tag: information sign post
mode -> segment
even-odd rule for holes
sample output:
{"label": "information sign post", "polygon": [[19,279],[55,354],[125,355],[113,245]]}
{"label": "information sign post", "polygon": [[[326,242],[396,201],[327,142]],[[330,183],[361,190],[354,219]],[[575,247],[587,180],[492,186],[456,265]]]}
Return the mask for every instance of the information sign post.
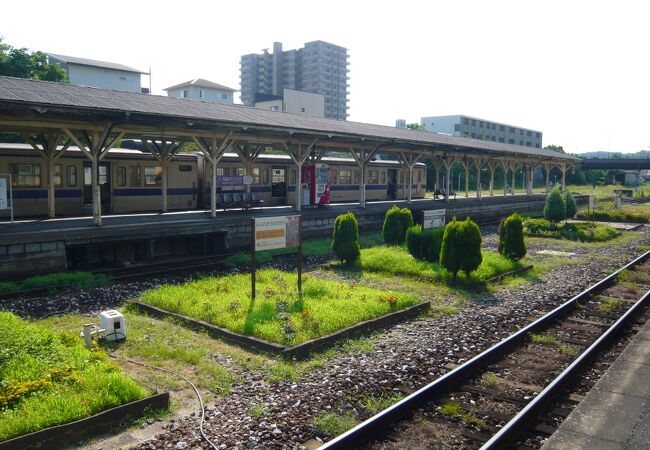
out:
{"label": "information sign post", "polygon": [[427,210],[423,211],[423,229],[437,228],[438,227],[445,226],[446,222],[446,209],[439,209],[437,210]]}
{"label": "information sign post", "polygon": [[262,250],[268,250],[278,248],[297,247],[297,261],[298,289],[299,295],[302,295],[302,244],[301,240],[302,228],[302,215],[292,215],[290,216],[281,216],[261,218],[251,218],[251,289],[252,299],[255,299],[256,257],[256,252]]}

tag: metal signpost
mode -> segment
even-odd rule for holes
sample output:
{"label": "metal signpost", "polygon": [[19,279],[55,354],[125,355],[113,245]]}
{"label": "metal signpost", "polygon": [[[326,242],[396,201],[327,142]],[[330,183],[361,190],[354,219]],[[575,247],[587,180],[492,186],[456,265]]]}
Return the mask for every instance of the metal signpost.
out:
{"label": "metal signpost", "polygon": [[427,210],[423,211],[423,229],[427,229],[445,226],[446,222],[446,209],[440,209],[436,210]]}
{"label": "metal signpost", "polygon": [[302,243],[301,239],[302,225],[302,215],[292,215],[290,216],[282,216],[263,218],[251,218],[251,280],[252,298],[254,301],[256,294],[256,251],[267,250],[278,248],[297,247],[297,259],[298,293],[302,296]]}
{"label": "metal signpost", "polygon": [[14,221],[14,204],[13,200],[12,179],[12,174],[0,173],[0,210],[6,209],[10,209],[10,213],[11,223],[15,222]]}

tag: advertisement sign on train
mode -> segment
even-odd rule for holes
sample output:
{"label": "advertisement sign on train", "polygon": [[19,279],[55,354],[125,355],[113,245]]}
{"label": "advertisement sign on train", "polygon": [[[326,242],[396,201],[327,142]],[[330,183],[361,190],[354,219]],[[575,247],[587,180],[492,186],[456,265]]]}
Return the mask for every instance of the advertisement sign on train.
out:
{"label": "advertisement sign on train", "polygon": [[446,222],[446,209],[440,209],[438,210],[427,210],[423,211],[424,218],[423,221],[423,228],[425,229],[434,228],[438,227],[445,226]]}
{"label": "advertisement sign on train", "polygon": [[8,186],[7,181],[9,181],[5,178],[0,178],[0,210],[5,209],[9,209],[8,196]]}
{"label": "advertisement sign on train", "polygon": [[252,184],[252,176],[217,176],[217,185],[247,185]]}

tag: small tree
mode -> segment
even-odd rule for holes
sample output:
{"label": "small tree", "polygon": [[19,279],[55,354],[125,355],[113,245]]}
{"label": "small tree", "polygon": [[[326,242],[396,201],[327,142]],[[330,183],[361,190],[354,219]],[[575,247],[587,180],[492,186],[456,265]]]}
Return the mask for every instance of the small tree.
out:
{"label": "small tree", "polygon": [[548,220],[554,224],[556,224],[562,220],[566,218],[566,206],[565,201],[559,189],[555,188],[547,195],[545,206],[543,212],[545,220]]}
{"label": "small tree", "polygon": [[400,208],[393,206],[386,212],[382,230],[382,238],[385,243],[389,245],[395,245],[402,244],[404,241],[406,230],[403,226],[404,221],[401,217],[402,214]]}
{"label": "small tree", "polygon": [[461,268],[462,246],[462,223],[457,221],[455,217],[446,225],[443,237],[440,254],[440,262],[443,266],[447,270],[453,274],[455,280],[458,272]]}
{"label": "small tree", "polygon": [[521,217],[516,213],[514,213],[499,224],[499,243],[498,247],[499,253],[512,260],[518,260],[524,257],[526,253],[526,250],[523,231],[523,222]]}
{"label": "small tree", "polygon": [[338,216],[335,221],[333,234],[332,249],[342,263],[350,264],[356,261],[360,256],[360,251],[358,229],[358,222],[352,211]]}
{"label": "small tree", "polygon": [[424,230],[422,237],[423,255],[423,259],[432,262],[439,262],[442,243],[445,230],[444,226],[435,228]]}
{"label": "small tree", "polygon": [[480,229],[477,224],[467,217],[465,221],[461,223],[461,262],[460,260],[461,268],[469,279],[470,274],[478,268],[482,262],[481,244],[482,240]]}
{"label": "small tree", "polygon": [[577,207],[576,202],[574,198],[571,193],[567,191],[564,195],[564,199],[566,208],[565,217],[565,223],[568,218],[573,218],[577,212]]}
{"label": "small tree", "polygon": [[414,225],[409,227],[407,231],[405,240],[407,249],[414,258],[421,259],[423,258],[423,231],[421,225]]}
{"label": "small tree", "polygon": [[414,224],[412,213],[410,209],[406,208],[402,208],[400,211],[399,216],[404,236],[402,240],[404,242],[406,235],[407,230]]}

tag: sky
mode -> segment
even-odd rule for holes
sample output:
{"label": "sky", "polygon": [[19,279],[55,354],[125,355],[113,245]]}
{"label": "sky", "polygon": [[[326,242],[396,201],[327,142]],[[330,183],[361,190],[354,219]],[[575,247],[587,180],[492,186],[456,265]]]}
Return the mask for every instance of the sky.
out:
{"label": "sky", "polygon": [[[153,94],[164,94],[163,88],[195,78],[204,78],[239,90],[239,57],[271,47],[274,41],[282,42],[285,50],[300,47],[307,41],[322,40],[346,47],[350,55],[349,120],[393,126],[398,117],[415,123],[425,116],[461,114],[543,131],[543,145],[555,144],[574,154],[590,151],[633,152],[650,148],[650,43],[646,30],[650,9],[648,1],[517,0],[341,1],[165,1],[79,1],[3,0],[0,18],[0,34],[6,43],[16,47],[114,62],[152,71],[151,81]],[[148,77],[143,77],[143,85],[148,86]]]}

